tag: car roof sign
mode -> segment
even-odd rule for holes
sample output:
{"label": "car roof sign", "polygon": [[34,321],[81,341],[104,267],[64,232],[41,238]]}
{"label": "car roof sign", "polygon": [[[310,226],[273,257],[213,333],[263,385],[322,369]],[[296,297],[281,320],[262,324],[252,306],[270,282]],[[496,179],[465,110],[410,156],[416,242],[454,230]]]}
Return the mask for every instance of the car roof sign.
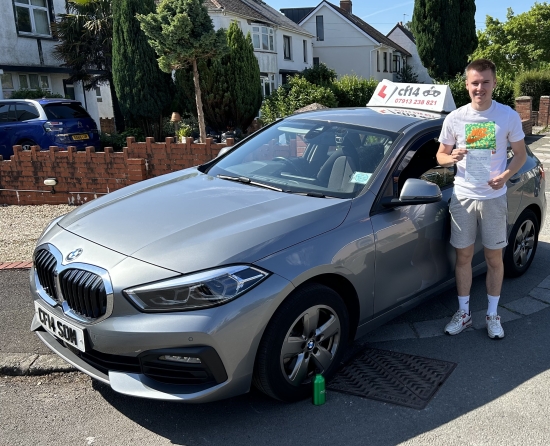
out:
{"label": "car roof sign", "polygon": [[447,113],[457,109],[450,89],[448,85],[423,84],[407,83],[394,83],[384,78],[378,85],[367,106],[375,106],[394,107]]}

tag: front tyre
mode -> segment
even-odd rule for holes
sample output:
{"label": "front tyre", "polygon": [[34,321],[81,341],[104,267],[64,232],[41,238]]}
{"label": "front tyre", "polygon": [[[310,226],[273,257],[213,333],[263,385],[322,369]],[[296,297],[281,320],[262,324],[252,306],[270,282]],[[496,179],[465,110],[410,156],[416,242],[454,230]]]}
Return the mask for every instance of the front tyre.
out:
{"label": "front tyre", "polygon": [[518,277],[525,273],[530,266],[532,262],[536,252],[538,242],[539,226],[538,220],[534,212],[526,208],[519,216],[510,233],[509,242],[504,255],[504,271],[506,276],[511,277]]}
{"label": "front tyre", "polygon": [[346,306],[338,294],[330,288],[317,284],[313,284],[297,290],[280,306],[268,324],[259,347],[255,365],[253,383],[259,390],[276,399],[287,402],[303,399],[311,394],[312,379],[317,374],[322,374],[327,380],[334,374],[348,343],[349,329],[349,318]]}

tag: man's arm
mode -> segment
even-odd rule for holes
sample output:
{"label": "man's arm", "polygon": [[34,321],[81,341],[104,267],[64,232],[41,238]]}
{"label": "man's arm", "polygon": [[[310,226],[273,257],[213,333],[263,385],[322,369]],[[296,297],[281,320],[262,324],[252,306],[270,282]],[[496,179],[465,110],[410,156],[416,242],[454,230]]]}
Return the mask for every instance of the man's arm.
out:
{"label": "man's arm", "polygon": [[517,173],[524,164],[527,158],[524,139],[516,142],[510,143],[514,156],[507,169],[501,174],[488,182],[489,186],[496,190],[502,188],[511,177]]}
{"label": "man's arm", "polygon": [[462,160],[467,151],[466,149],[457,149],[453,150],[454,145],[450,145],[441,143],[439,149],[436,155],[436,158],[439,164],[444,167],[449,167],[455,164],[459,161]]}

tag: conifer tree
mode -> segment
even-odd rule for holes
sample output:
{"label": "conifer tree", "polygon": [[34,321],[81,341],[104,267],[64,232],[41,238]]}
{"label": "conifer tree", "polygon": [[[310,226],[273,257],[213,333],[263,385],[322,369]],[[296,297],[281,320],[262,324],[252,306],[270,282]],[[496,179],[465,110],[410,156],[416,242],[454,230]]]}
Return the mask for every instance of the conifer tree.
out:
{"label": "conifer tree", "polygon": [[[232,23],[226,33],[228,49],[228,53],[219,59],[199,62],[198,67],[201,76],[200,83],[204,113],[206,122],[212,129],[220,133],[229,129],[238,129],[245,131],[256,117],[262,102],[262,93],[259,66],[254,51],[250,34],[246,38],[236,23]],[[191,70],[178,70],[176,75],[177,97],[184,110],[196,115],[196,110],[192,110],[189,106],[194,99],[193,90],[193,78]]]}
{"label": "conifer tree", "polygon": [[468,62],[468,56],[477,48],[477,38],[475,28],[475,0],[415,0],[412,24],[412,31],[415,37],[418,51],[421,61],[428,71],[431,77],[439,79],[448,79],[463,71]]}
{"label": "conifer tree", "polygon": [[148,43],[146,37],[140,28],[140,24],[135,17],[137,13],[149,13],[155,9],[155,0],[112,0],[113,22],[113,80],[127,126],[132,126],[142,128],[146,136],[153,136],[158,139],[162,132],[162,120],[163,112],[168,114],[173,92],[173,83],[170,75],[162,72],[157,65],[155,52]]}
{"label": "conifer tree", "polygon": [[202,59],[212,59],[223,55],[226,50],[225,36],[223,31],[215,32],[207,10],[202,0],[163,0],[158,6],[156,12],[145,15],[138,14],[138,19],[144,32],[148,36],[148,41],[158,55],[158,62],[160,69],[168,73],[191,66],[193,74],[195,95],[201,142],[205,141],[206,133],[201,92],[198,63]]}

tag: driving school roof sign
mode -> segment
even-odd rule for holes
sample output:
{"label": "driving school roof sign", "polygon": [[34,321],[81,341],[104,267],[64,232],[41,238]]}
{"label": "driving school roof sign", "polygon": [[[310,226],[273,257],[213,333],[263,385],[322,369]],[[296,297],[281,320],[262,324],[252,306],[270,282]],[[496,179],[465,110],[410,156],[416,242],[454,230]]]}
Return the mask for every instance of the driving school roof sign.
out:
{"label": "driving school roof sign", "polygon": [[384,78],[378,85],[367,106],[377,106],[405,108],[438,112],[449,112],[456,109],[455,103],[448,85],[419,84],[403,83],[394,83]]}

